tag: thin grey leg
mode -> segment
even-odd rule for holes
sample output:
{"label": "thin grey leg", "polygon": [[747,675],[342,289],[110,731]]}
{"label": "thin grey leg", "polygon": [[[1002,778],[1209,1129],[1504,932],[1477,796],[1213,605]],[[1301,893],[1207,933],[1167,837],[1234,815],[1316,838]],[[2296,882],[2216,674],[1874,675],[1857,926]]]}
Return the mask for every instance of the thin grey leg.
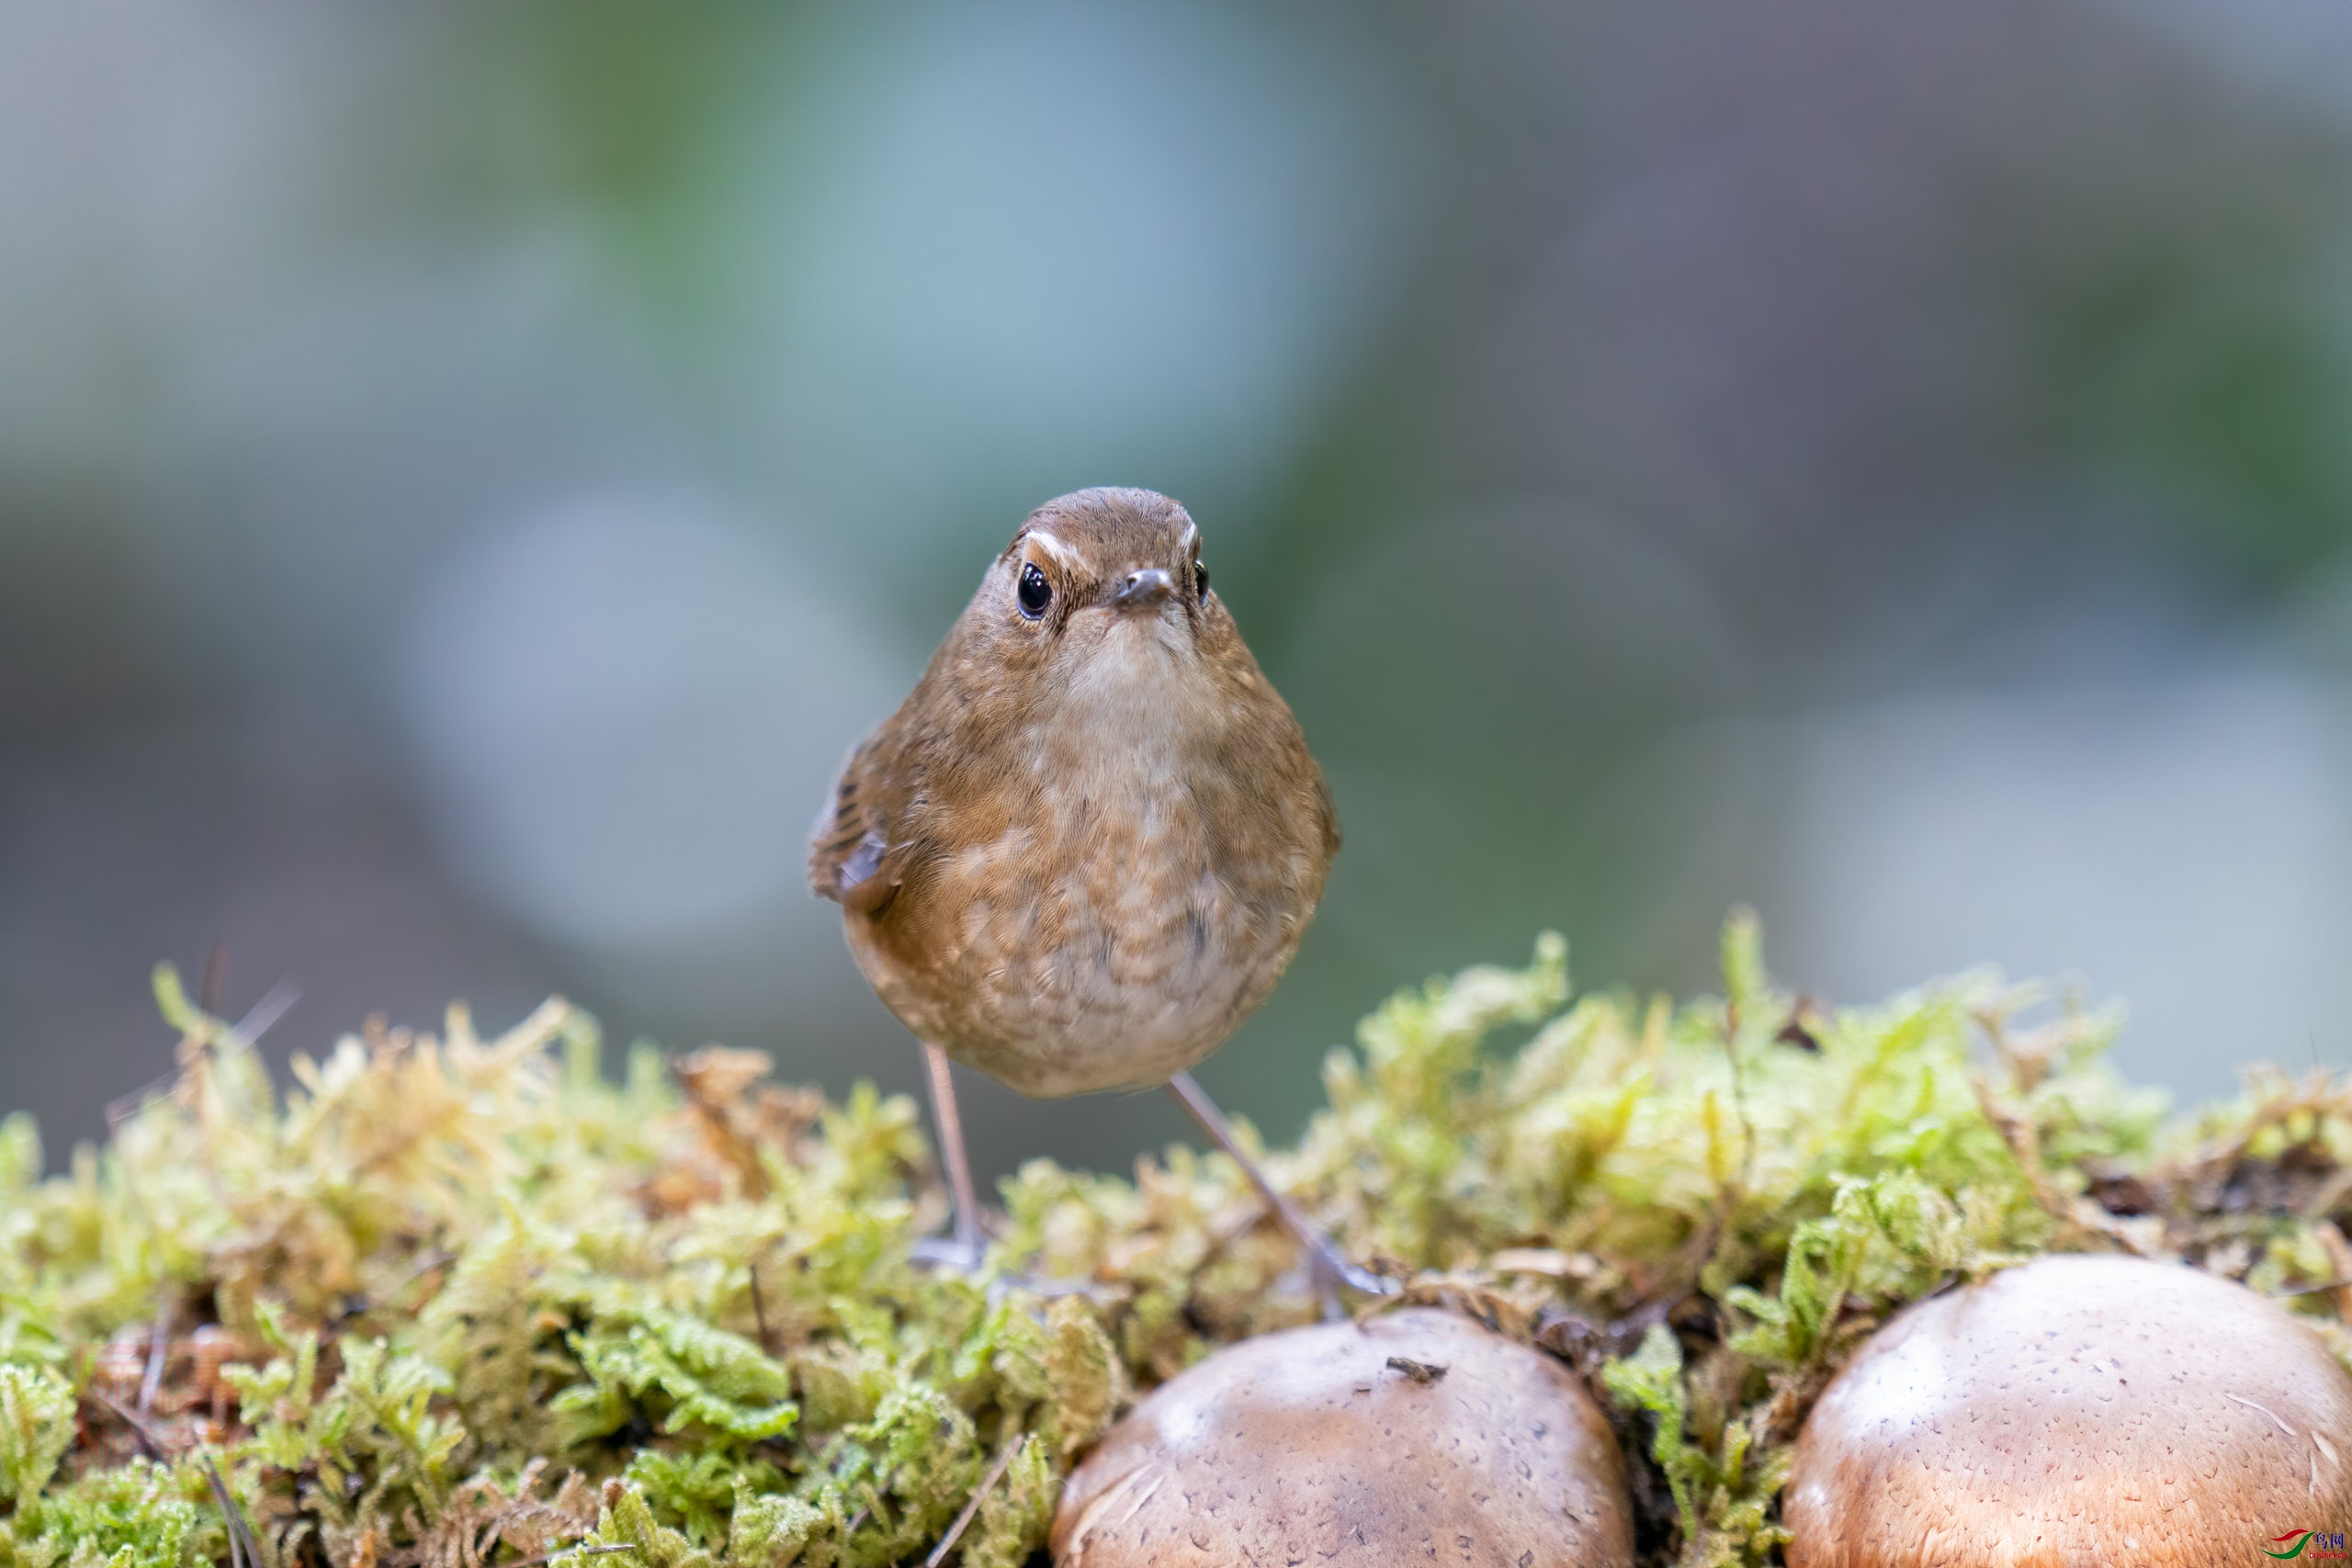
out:
{"label": "thin grey leg", "polygon": [[933,1111],[939,1136],[941,1158],[944,1166],[953,1201],[955,1243],[969,1260],[967,1267],[977,1267],[985,1246],[977,1193],[969,1165],[948,1059],[940,1048],[926,1042],[922,1043],[928,1075]]}
{"label": "thin grey leg", "polygon": [[1397,1286],[1349,1259],[1321,1229],[1313,1224],[1288,1196],[1274,1188],[1256,1161],[1240,1149],[1224,1115],[1188,1073],[1178,1073],[1167,1084],[1169,1092],[1212,1140],[1238,1163],[1279,1219],[1308,1253],[1319,1283],[1339,1282],[1367,1295],[1395,1294]]}

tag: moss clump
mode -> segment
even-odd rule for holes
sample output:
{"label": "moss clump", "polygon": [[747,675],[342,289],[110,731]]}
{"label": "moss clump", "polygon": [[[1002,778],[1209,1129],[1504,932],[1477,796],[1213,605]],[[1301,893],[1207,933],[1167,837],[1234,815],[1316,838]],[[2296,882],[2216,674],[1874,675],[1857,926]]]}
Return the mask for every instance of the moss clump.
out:
{"label": "moss clump", "polygon": [[[296,1071],[281,1101],[245,1042],[189,1005],[167,970],[157,993],[183,1039],[178,1083],[49,1180],[25,1119],[0,1129],[0,1567],[215,1563],[251,1552],[266,1564],[474,1565],[537,1561],[849,1568],[920,1559],[954,1529],[962,1563],[1010,1568],[1039,1549],[1062,1474],[1128,1399],[1216,1343],[1315,1316],[1293,1249],[1227,1160],[1175,1148],[1123,1181],[1033,1162],[1004,1188],[1009,1222],[985,1280],[937,1276],[909,1262],[910,1243],[944,1217],[915,1106],[861,1088],[842,1103],[765,1083],[763,1058],[714,1048],[673,1063],[640,1046],[616,1086],[600,1075],[594,1022],[558,1001],[490,1042],[456,1009],[437,1039],[375,1027]],[[1790,1445],[1809,1403],[1863,1335],[1905,1302],[2052,1248],[2173,1254],[2292,1298],[2350,1360],[2352,1290],[2310,1290],[2352,1275],[2352,1084],[2256,1077],[2237,1103],[2178,1122],[2101,1063],[2116,1021],[1981,974],[1836,1013],[1772,988],[1751,921],[1735,919],[1724,940],[1725,996],[1681,1006],[1611,993],[1570,999],[1561,943],[1547,937],[1527,970],[1476,969],[1392,998],[1326,1066],[1329,1105],[1271,1168],[1416,1301],[1448,1301],[1571,1360],[1613,1399],[1635,1472],[1645,1562],[1768,1562]],[[1533,1028],[1515,1054],[1489,1049],[1498,1032]]]}

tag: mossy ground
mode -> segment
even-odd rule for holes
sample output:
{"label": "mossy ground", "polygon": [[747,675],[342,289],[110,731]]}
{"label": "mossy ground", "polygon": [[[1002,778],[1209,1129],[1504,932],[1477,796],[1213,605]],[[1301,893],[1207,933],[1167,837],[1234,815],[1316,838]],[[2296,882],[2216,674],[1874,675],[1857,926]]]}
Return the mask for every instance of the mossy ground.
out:
{"label": "mossy ground", "polygon": [[[1128,1398],[1221,1342],[1316,1316],[1293,1250],[1227,1159],[1174,1149],[1123,1181],[1033,1162],[1010,1182],[989,1278],[940,1276],[910,1263],[910,1244],[944,1218],[917,1106],[861,1089],[842,1104],[768,1083],[750,1054],[631,1052],[619,1085],[601,1076],[594,1022],[558,1002],[487,1043],[457,1009],[438,1038],[379,1029],[343,1041],[280,1099],[245,1043],[188,1004],[166,972],[158,994],[183,1039],[179,1080],[51,1179],[25,1118],[0,1131],[0,1565],[466,1564],[607,1561],[619,1568],[918,1562],[968,1514],[953,1552],[969,1568],[1010,1568],[1038,1551],[1062,1474]],[[1906,1301],[2047,1249],[2121,1249],[2181,1258],[2289,1298],[2352,1364],[2352,1288],[2311,1290],[2352,1277],[2352,1082],[2256,1075],[2237,1102],[2178,1120],[2103,1065],[2116,1019],[1978,974],[1853,1010],[1825,1010],[1770,986],[1751,921],[1727,930],[1724,997],[1681,1005],[1608,992],[1571,999],[1560,943],[1545,938],[1527,970],[1476,969],[1392,998],[1326,1066],[1329,1105],[1271,1167],[1361,1258],[1579,1366],[1611,1406],[1634,1461],[1645,1563],[1776,1561],[1776,1491],[1808,1404],[1860,1338]],[[1532,1028],[1522,1049],[1495,1054],[1490,1036]]]}

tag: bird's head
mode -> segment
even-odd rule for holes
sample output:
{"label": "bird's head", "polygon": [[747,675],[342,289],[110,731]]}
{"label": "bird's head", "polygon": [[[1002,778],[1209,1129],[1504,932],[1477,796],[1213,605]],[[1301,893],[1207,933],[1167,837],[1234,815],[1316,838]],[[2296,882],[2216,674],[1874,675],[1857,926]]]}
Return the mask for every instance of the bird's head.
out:
{"label": "bird's head", "polygon": [[979,667],[967,674],[1007,683],[1030,702],[1074,707],[1118,729],[1183,723],[1193,703],[1259,677],[1233,621],[1211,589],[1196,525],[1182,506],[1156,491],[1095,488],[1062,497],[1037,509],[990,568],[964,616],[961,653]]}

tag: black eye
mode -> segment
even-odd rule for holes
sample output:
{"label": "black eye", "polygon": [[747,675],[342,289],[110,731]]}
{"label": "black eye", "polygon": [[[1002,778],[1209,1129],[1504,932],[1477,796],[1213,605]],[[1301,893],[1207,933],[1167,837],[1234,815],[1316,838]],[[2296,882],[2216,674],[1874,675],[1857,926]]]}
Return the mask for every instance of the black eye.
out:
{"label": "black eye", "polygon": [[1197,597],[1201,603],[1205,604],[1210,589],[1210,575],[1205,564],[1196,560],[1194,564],[1195,583]]}
{"label": "black eye", "polygon": [[1021,574],[1017,592],[1018,606],[1025,617],[1034,620],[1041,616],[1050,603],[1052,591],[1046,577],[1036,564],[1025,564]]}

